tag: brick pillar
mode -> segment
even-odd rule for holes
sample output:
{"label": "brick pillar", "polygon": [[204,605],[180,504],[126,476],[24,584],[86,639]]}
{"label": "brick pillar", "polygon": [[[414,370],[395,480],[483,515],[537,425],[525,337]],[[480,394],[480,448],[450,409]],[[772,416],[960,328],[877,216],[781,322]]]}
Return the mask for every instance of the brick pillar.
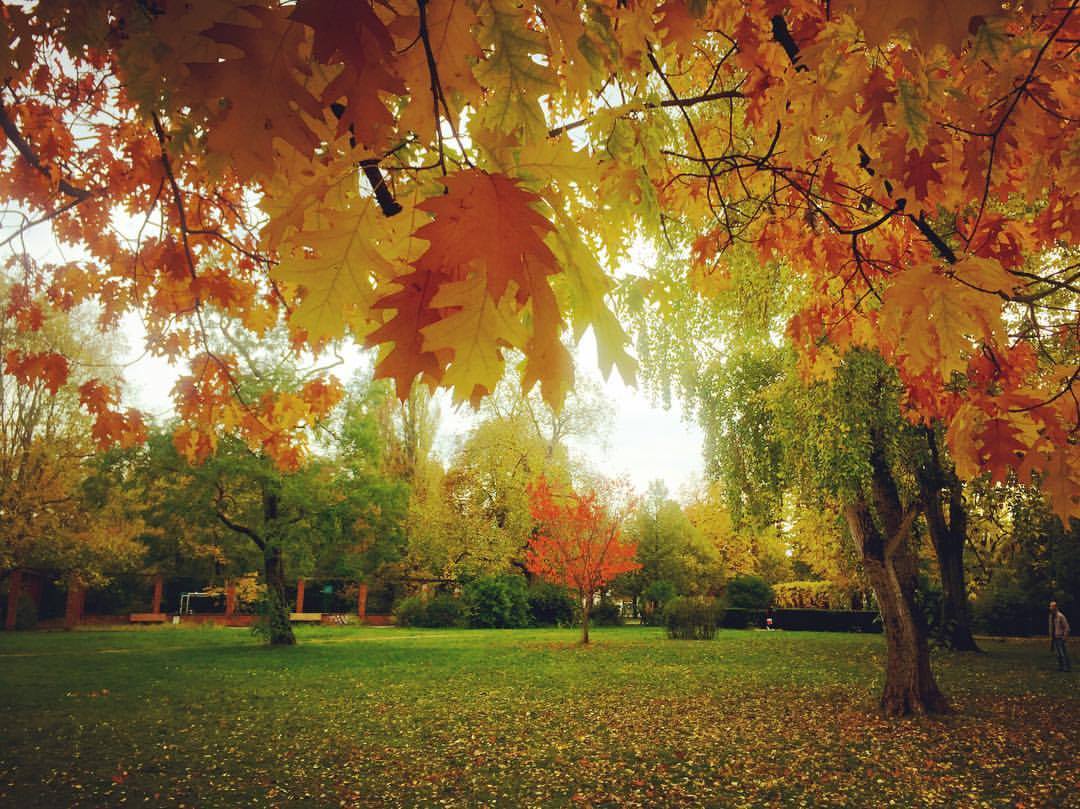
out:
{"label": "brick pillar", "polygon": [[16,625],[16,617],[18,602],[21,594],[22,574],[22,570],[14,570],[9,577],[9,588],[5,626],[5,630],[14,630]]}
{"label": "brick pillar", "polygon": [[298,614],[304,612],[305,582],[303,578],[299,578],[297,582],[296,601],[296,606],[295,610]]}
{"label": "brick pillar", "polygon": [[236,585],[230,582],[226,587],[226,610],[225,614],[227,618],[231,618],[234,615],[236,607]]}
{"label": "brick pillar", "polygon": [[358,590],[358,617],[360,622],[364,622],[366,618],[368,587],[367,583],[360,583]]}
{"label": "brick pillar", "polygon": [[81,584],[73,581],[69,583],[67,593],[65,616],[65,629],[71,629],[80,624],[83,615],[85,600],[85,590]]}
{"label": "brick pillar", "polygon": [[159,574],[154,577],[153,584],[152,609],[151,612],[156,614],[160,612],[161,604],[163,593],[163,576]]}

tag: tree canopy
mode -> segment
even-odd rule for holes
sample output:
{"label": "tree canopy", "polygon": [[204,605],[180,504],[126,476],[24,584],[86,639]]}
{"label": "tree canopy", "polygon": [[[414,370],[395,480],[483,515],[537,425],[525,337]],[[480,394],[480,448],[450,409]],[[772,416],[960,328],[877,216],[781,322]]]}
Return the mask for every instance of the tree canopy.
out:
{"label": "tree canopy", "polygon": [[[177,443],[191,459],[209,456],[222,429],[234,429],[288,467],[304,461],[302,426],[326,413],[341,393],[329,378],[251,400],[237,387],[237,357],[210,348],[203,323],[208,309],[222,310],[257,334],[284,320],[295,345],[318,351],[345,337],[379,349],[377,372],[406,396],[415,380],[452,389],[458,402],[489,395],[515,349],[522,383],[558,406],[573,382],[572,362],[562,334],[596,331],[601,369],[633,377],[635,364],[607,296],[638,236],[683,249],[695,287],[707,296],[725,286],[730,256],[743,249],[785,263],[809,291],[787,328],[806,376],[826,377],[851,347],[875,348],[899,370],[905,411],[912,420],[944,420],[958,473],[1041,481],[1060,515],[1080,513],[1076,235],[1080,227],[1075,128],[1080,111],[1076,4],[902,1],[883,8],[867,2],[642,0],[419,0],[259,2],[42,2],[3,6],[0,193],[17,212],[5,216],[7,244],[17,247],[33,228],[48,227],[79,256],[25,273],[8,300],[23,329],[41,325],[34,292],[65,308],[93,299],[107,325],[133,309],[143,316],[152,353],[192,362],[175,395],[186,426]],[[89,379],[81,390],[101,441],[135,441],[143,432],[138,414],[120,412],[116,389]],[[62,381],[67,369],[59,358],[15,354],[4,361],[23,377]]]}

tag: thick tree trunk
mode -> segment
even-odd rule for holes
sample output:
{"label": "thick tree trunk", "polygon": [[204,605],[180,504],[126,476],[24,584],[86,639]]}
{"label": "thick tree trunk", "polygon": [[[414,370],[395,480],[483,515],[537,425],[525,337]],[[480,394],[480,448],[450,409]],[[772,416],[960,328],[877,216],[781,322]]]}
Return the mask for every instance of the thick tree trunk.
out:
{"label": "thick tree trunk", "polygon": [[890,716],[947,711],[947,703],[936,683],[931,667],[925,620],[917,600],[917,564],[909,542],[910,529],[919,511],[910,506],[905,510],[901,502],[897,486],[887,462],[882,438],[875,434],[870,460],[872,469],[871,488],[873,507],[860,495],[845,506],[845,516],[851,533],[861,552],[863,565],[876,596],[883,621],[887,653],[884,690],[881,699],[882,709]]}
{"label": "thick tree trunk", "polygon": [[[934,434],[927,430],[931,461],[918,471],[920,492],[924,505],[928,529],[937,557],[942,587],[942,623],[944,639],[949,648],[959,651],[979,651],[972,633],[963,559],[967,529],[967,513],[962,494],[962,482],[942,466],[937,450]],[[948,517],[945,513],[945,498],[948,502]]]}
{"label": "thick tree trunk", "polygon": [[887,651],[884,689],[881,699],[881,706],[886,714],[892,716],[945,711],[948,705],[937,686],[931,667],[925,625],[914,598],[913,565],[904,539],[898,543],[906,547],[889,552],[889,545],[878,528],[865,502],[858,502],[847,506],[845,513],[850,530],[862,553],[862,563],[875,594],[882,618]]}
{"label": "thick tree trunk", "polygon": [[267,617],[269,629],[269,644],[274,645],[294,645],[296,641],[290,621],[290,610],[285,593],[284,559],[279,547],[268,545],[264,550],[264,567],[267,590]]}
{"label": "thick tree trunk", "polygon": [[[290,621],[290,608],[285,596],[285,583],[284,560],[281,549],[274,541],[267,541],[263,548],[267,593],[267,601],[269,632],[269,644],[274,645],[294,645],[296,641]],[[264,489],[263,499],[264,525],[273,526],[279,517],[279,501],[276,492]]]}

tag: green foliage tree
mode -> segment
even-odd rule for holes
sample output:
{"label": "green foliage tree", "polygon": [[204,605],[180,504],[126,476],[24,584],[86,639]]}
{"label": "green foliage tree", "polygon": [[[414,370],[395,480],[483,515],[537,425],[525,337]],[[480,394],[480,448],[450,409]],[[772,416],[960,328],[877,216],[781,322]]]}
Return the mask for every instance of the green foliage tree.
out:
{"label": "green foliage tree", "polygon": [[756,576],[738,576],[728,583],[725,593],[727,604],[730,608],[761,610],[767,608],[773,602],[773,590],[763,578]]}

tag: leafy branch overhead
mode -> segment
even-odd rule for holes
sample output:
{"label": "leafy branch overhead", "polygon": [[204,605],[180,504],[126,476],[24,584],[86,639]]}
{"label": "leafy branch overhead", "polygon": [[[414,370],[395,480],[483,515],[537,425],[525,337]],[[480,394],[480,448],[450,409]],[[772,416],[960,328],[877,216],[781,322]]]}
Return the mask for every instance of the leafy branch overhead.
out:
{"label": "leafy branch overhead", "polygon": [[[235,359],[210,350],[203,325],[208,309],[226,313],[256,335],[284,322],[297,349],[320,351],[345,338],[378,348],[378,375],[395,379],[402,397],[418,379],[474,402],[490,393],[511,359],[522,382],[558,407],[574,380],[567,338],[595,331],[601,364],[632,378],[635,366],[609,298],[618,271],[641,239],[686,256],[698,291],[707,296],[723,286],[731,252],[751,248],[761,263],[782,261],[808,291],[787,332],[808,378],[825,378],[852,347],[873,349],[898,369],[911,420],[949,425],[948,444],[963,474],[1041,481],[1061,515],[1080,514],[1080,398],[1077,120],[1080,116],[1079,2],[1004,4],[991,0],[870,2],[538,0],[444,0],[111,2],[4,4],[0,53],[0,193],[17,216],[5,218],[4,245],[19,252],[33,229],[49,228],[77,257],[26,272],[6,305],[23,329],[35,329],[35,299],[68,309],[95,300],[106,326],[135,310],[143,317],[152,354],[194,363],[177,391],[185,453],[204,457],[224,430],[235,430],[288,465],[304,459],[299,429],[324,415],[334,398],[332,381],[247,402],[235,382]],[[120,412],[117,393],[91,381],[83,401],[97,416],[100,441],[139,440],[139,414]],[[69,372],[62,355],[5,356],[13,375],[57,387]],[[656,286],[648,305],[666,305]]]}

